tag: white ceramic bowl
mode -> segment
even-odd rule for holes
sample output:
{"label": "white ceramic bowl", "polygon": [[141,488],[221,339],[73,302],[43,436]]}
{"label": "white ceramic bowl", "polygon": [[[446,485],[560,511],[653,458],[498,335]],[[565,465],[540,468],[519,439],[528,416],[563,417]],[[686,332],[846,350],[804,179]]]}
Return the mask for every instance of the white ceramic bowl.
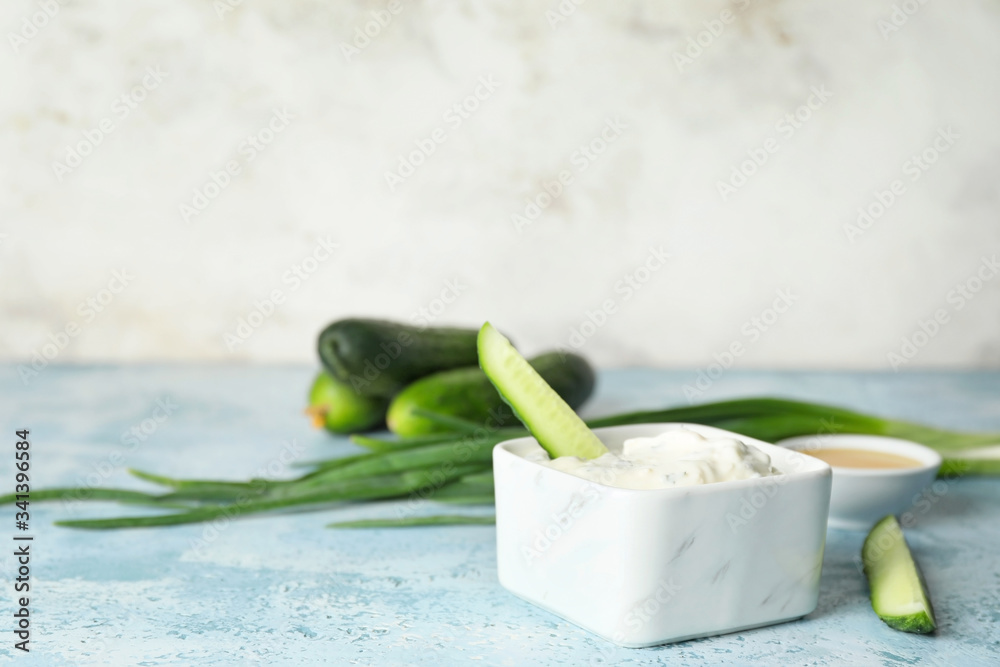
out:
{"label": "white ceramic bowl", "polygon": [[798,437],[780,441],[777,445],[795,450],[828,448],[849,449],[885,452],[911,458],[921,463],[921,467],[892,469],[865,469],[834,466],[830,507],[829,526],[849,530],[868,530],[883,516],[903,512],[914,505],[923,489],[932,483],[943,460],[935,450],[911,441],[879,436],[844,434],[829,434]]}
{"label": "white ceramic bowl", "polygon": [[623,441],[635,437],[651,436],[686,427],[707,437],[733,437],[762,449],[784,475],[695,486],[645,490],[623,489],[592,482],[523,458],[541,449],[533,437],[501,442],[494,450],[498,567],[500,583],[514,594],[624,647],[641,647],[752,628],[799,618],[816,607],[825,538],[831,479],[831,468],[818,459],[716,428],[686,424],[645,424],[594,429],[597,435],[610,449],[620,451]]}

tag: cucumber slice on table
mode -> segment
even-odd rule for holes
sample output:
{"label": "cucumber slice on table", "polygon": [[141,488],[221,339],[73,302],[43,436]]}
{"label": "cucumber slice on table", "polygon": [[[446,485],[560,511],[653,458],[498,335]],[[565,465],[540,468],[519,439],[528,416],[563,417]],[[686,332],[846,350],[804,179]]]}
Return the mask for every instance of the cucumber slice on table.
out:
{"label": "cucumber slice on table", "polygon": [[574,456],[584,459],[595,458],[609,451],[572,409],[547,383],[506,338],[487,322],[482,327],[478,336],[478,351],[480,365],[503,399],[551,457]]}
{"label": "cucumber slice on table", "polygon": [[932,606],[923,578],[911,554],[896,518],[890,515],[881,520],[872,528],[863,545],[862,554],[864,569],[870,585],[872,606],[877,615],[889,626],[898,630],[915,633],[929,633],[936,628]]}

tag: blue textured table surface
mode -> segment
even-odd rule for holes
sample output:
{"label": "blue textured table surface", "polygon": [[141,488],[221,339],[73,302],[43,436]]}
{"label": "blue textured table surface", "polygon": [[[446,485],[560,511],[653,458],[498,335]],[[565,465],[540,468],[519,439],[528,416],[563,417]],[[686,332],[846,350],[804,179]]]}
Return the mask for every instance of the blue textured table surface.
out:
{"label": "blue textured table surface", "polygon": [[[330,520],[393,515],[393,503],[243,519],[217,529],[202,525],[110,532],[89,532],[53,527],[56,518],[120,515],[123,507],[107,503],[32,505],[31,654],[15,650],[13,634],[5,627],[0,655],[32,665],[160,664],[527,665],[702,665],[706,664],[807,665],[996,665],[1000,659],[1000,479],[952,480],[918,516],[907,537],[923,565],[941,626],[935,636],[914,636],[890,630],[871,612],[865,580],[854,564],[863,534],[829,531],[818,609],[801,621],[740,633],[648,649],[620,649],[510,595],[497,584],[493,527],[470,526],[351,531],[324,529]],[[15,429],[31,429],[33,488],[83,483],[149,489],[125,473],[128,466],[180,476],[243,479],[267,470],[282,477],[296,472],[281,461],[314,459],[354,451],[352,444],[310,429],[301,411],[313,369],[301,367],[161,366],[48,368],[26,388],[11,365],[0,376],[0,398],[8,454],[0,454],[2,489],[13,487]],[[1000,373],[906,373],[730,372],[712,385],[703,400],[766,394],[829,402],[889,416],[962,429],[1000,431]],[[598,394],[587,407],[589,415],[686,403],[681,387],[695,379],[690,371],[621,370],[601,373]],[[3,549],[3,615],[10,620],[16,565],[10,549]],[[14,508],[7,507],[7,538],[14,536]]]}

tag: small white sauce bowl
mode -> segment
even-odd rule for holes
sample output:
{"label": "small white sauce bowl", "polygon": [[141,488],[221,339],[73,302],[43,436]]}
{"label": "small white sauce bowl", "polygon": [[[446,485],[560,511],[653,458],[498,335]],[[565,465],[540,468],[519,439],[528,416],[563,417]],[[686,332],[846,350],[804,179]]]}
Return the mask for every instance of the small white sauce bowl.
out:
{"label": "small white sauce bowl", "polygon": [[627,438],[657,436],[667,431],[686,428],[709,438],[732,437],[763,450],[782,475],[701,485],[656,489],[622,489],[583,479],[525,458],[542,451],[534,437],[500,442],[493,451],[496,503],[498,576],[501,584],[514,594],[624,647],[642,647],[751,628],[801,618],[816,607],[825,538],[831,478],[830,466],[818,459],[716,428],[674,423],[595,428],[594,433],[613,451],[619,451]]}
{"label": "small white sauce bowl", "polygon": [[941,456],[934,450],[915,442],[890,437],[850,434],[828,434],[798,437],[783,440],[775,444],[794,450],[823,449],[845,449],[882,452],[910,458],[920,463],[920,467],[873,469],[832,466],[833,478],[829,515],[829,526],[836,529],[868,531],[879,519],[889,514],[898,514],[913,506],[922,490],[932,483],[942,462]]}

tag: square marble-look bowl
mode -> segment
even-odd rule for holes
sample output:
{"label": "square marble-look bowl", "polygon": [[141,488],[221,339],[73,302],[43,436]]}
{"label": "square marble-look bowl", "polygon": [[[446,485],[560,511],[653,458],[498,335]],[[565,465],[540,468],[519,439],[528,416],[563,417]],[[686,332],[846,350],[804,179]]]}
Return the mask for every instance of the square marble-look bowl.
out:
{"label": "square marble-look bowl", "polygon": [[594,429],[610,450],[620,452],[625,439],[658,435],[669,430],[686,428],[708,437],[732,437],[762,449],[782,475],[704,485],[647,490],[623,489],[589,481],[524,458],[542,450],[533,437],[502,442],[493,449],[499,583],[516,595],[623,647],[642,647],[753,628],[799,618],[813,611],[817,602],[831,485],[831,467],[817,459],[718,428],[677,423],[635,425]]}

